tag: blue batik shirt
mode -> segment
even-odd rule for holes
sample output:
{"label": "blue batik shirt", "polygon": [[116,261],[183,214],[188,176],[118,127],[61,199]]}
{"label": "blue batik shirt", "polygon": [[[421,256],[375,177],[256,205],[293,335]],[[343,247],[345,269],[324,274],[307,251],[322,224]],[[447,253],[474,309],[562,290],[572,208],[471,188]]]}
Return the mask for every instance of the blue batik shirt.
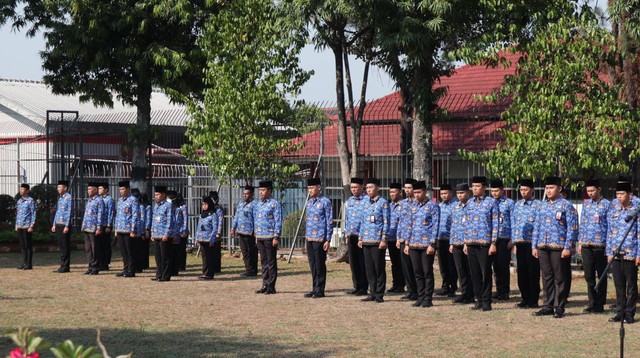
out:
{"label": "blue batik shirt", "polygon": [[430,246],[435,247],[438,237],[440,213],[440,208],[434,201],[426,199],[424,203],[417,203],[411,207],[412,229],[412,233],[410,239],[408,239],[406,243],[411,248],[422,249]]}
{"label": "blue batik shirt", "polygon": [[627,216],[631,214],[634,208],[623,208],[618,199],[614,199],[614,205],[611,205],[608,218],[608,233],[606,243],[606,252],[607,256],[613,256],[620,245],[627,231],[631,228],[630,232],[621,248],[621,254],[625,260],[634,260],[639,257],[639,253],[640,230],[638,230],[638,220],[631,220],[628,224],[625,220]]}
{"label": "blue batik shirt", "polygon": [[183,225],[184,221],[184,213],[180,208],[175,206],[172,204],[173,219],[172,224],[170,228],[169,235],[171,237],[176,238],[180,237],[181,233],[180,231]]}
{"label": "blue batik shirt", "polygon": [[217,218],[217,235],[222,235],[223,226],[224,220],[224,212],[221,206],[217,205],[215,206],[217,207],[215,211]]}
{"label": "blue batik shirt", "polygon": [[95,195],[92,197],[88,198],[85,206],[85,210],[81,230],[84,232],[94,233],[102,228],[102,222],[104,206],[104,202],[99,195]]}
{"label": "blue batik shirt", "polygon": [[389,206],[387,200],[379,196],[375,198],[369,198],[367,202],[366,198],[361,206],[361,213],[359,239],[364,244],[376,244],[381,241],[386,241],[386,237],[389,229]]}
{"label": "blue batik shirt", "polygon": [[345,235],[359,235],[360,231],[361,219],[361,207],[364,201],[369,197],[362,195],[360,196],[351,196],[347,201],[345,209]]}
{"label": "blue batik shirt", "polygon": [[560,250],[564,249],[571,250],[578,238],[578,215],[576,210],[569,201],[561,197],[552,203],[548,198],[541,202],[537,215],[534,230],[532,245],[532,249],[544,249],[544,248]]}
{"label": "blue batik shirt", "polygon": [[579,242],[582,247],[605,247],[608,229],[608,213],[611,206],[611,201],[600,197],[600,200],[596,201],[589,199],[584,202],[581,214],[579,232]]}
{"label": "blue batik shirt", "polygon": [[401,208],[401,215],[400,220],[398,226],[397,240],[402,243],[410,239],[411,233],[411,227],[412,223],[411,216],[411,208],[416,202],[411,199],[407,198],[402,200],[400,204]]}
{"label": "blue batik shirt", "polygon": [[146,215],[146,208],[144,204],[139,204],[139,208],[138,215],[136,219],[136,229],[137,235],[141,236],[145,234],[146,228],[146,220],[147,222]]}
{"label": "blue batik shirt", "polygon": [[321,195],[316,198],[311,198],[306,201],[306,240],[314,242],[330,242],[333,231],[332,225],[333,215],[331,203],[329,199]]}
{"label": "blue batik shirt", "polygon": [[498,239],[511,239],[512,229],[511,216],[514,204],[513,200],[503,195],[503,196],[497,199],[498,203],[499,213],[499,218]]}
{"label": "blue batik shirt", "polygon": [[131,195],[119,198],[117,204],[115,222],[115,232],[120,233],[129,234],[133,232],[135,235],[136,227],[136,220],[139,214],[139,208],[138,199]]}
{"label": "blue batik shirt", "polygon": [[233,219],[232,226],[233,229],[236,233],[244,235],[253,235],[254,228],[253,215],[253,210],[256,205],[256,201],[242,201],[237,204],[236,214]]}
{"label": "blue batik shirt", "polygon": [[464,204],[460,202],[456,202],[451,214],[451,228],[450,245],[459,246],[463,246],[464,244],[466,233],[468,227],[467,216],[467,209],[468,202]]}
{"label": "blue batik shirt", "polygon": [[19,198],[16,204],[16,222],[15,227],[18,229],[27,229],[35,225],[36,215],[36,209],[35,200],[29,196]]}
{"label": "blue batik shirt", "polygon": [[529,200],[521,199],[514,205],[511,215],[512,235],[511,240],[513,244],[526,243],[530,243],[532,242],[537,212],[541,204],[540,200],[534,199]]}
{"label": "blue batik shirt", "polygon": [[451,235],[451,226],[452,222],[451,217],[452,211],[457,202],[453,199],[446,202],[442,201],[439,205],[440,209],[440,221],[439,226],[438,239],[445,240],[449,240]]}
{"label": "blue batik shirt", "polygon": [[255,237],[259,240],[265,240],[280,237],[282,226],[282,219],[281,206],[279,202],[271,197],[267,199],[258,201],[254,209],[254,227]]}
{"label": "blue batik shirt", "polygon": [[103,217],[102,226],[106,228],[110,228],[114,225],[115,209],[115,204],[113,198],[108,195],[102,196],[104,204]]}
{"label": "blue batik shirt", "polygon": [[205,217],[200,216],[198,223],[195,237],[196,241],[201,242],[207,242],[212,243],[216,241],[216,236],[218,233],[219,219],[218,215],[214,212],[209,211]]}
{"label": "blue batik shirt", "polygon": [[57,204],[57,208],[56,213],[54,219],[54,225],[63,225],[68,228],[70,225],[71,216],[73,208],[73,203],[71,194],[67,192],[59,197]]}
{"label": "blue batik shirt", "polygon": [[146,230],[150,231],[151,229],[153,216],[152,218],[152,206],[150,205],[146,205],[145,210],[145,230]]}
{"label": "blue batik shirt", "polygon": [[184,204],[176,208],[176,211],[180,211],[181,213],[180,220],[176,221],[176,225],[177,235],[175,236],[180,236],[180,237],[188,235],[189,232],[188,227],[188,208],[187,204]]}
{"label": "blue batik shirt", "polygon": [[402,208],[401,201],[396,202],[389,202],[390,216],[389,231],[387,237],[387,241],[392,242],[397,240],[399,228],[400,221],[403,213]]}
{"label": "blue batik shirt", "polygon": [[489,245],[497,241],[499,222],[499,209],[497,200],[487,196],[481,197],[474,197],[469,200],[467,204],[467,221],[469,225],[465,239],[465,244],[470,245]]}
{"label": "blue batik shirt", "polygon": [[153,208],[153,220],[151,226],[151,238],[156,239],[161,239],[165,236],[169,238],[170,230],[173,220],[173,212],[171,203],[164,200],[159,203],[155,202]]}

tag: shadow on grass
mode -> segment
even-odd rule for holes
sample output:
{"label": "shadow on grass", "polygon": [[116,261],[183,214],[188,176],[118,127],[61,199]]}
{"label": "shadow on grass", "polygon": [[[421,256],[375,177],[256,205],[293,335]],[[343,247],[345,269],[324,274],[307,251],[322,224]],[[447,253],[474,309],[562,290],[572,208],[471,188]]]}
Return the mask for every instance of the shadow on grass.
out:
{"label": "shadow on grass", "polygon": [[[285,345],[268,341],[268,337],[259,336],[233,337],[226,336],[216,329],[204,330],[192,330],[172,332],[149,332],[133,329],[108,329],[101,329],[101,340],[112,357],[123,354],[133,353],[133,357],[201,357],[224,356],[290,356],[323,357],[335,355],[335,352],[315,346],[301,346]],[[37,335],[52,343],[57,344],[69,339],[76,343],[86,346],[97,346],[96,339],[96,329],[42,329],[34,328]],[[7,354],[13,348],[13,343],[6,337],[1,337],[0,342],[0,355]],[[0,327],[0,331],[6,334],[15,330],[11,328]],[[52,356],[50,352],[46,352],[45,357]]]}

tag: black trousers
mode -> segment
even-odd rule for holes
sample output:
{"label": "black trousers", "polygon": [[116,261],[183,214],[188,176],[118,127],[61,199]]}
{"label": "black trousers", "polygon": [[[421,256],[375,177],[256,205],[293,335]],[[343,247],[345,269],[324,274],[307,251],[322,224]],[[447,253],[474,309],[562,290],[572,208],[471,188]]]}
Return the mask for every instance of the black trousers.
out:
{"label": "black trousers", "polygon": [[[136,256],[133,261],[134,265],[133,269],[136,271],[145,269],[142,266],[144,255],[144,241],[141,236],[135,236],[137,237],[131,238],[132,242],[132,255]],[[147,255],[148,257],[148,252]]]}
{"label": "black trousers", "polygon": [[517,273],[518,285],[521,295],[521,301],[533,306],[537,305],[540,297],[540,265],[539,260],[532,255],[532,246],[531,241],[527,243],[520,243],[516,244]]}
{"label": "black trousers", "polygon": [[222,242],[221,239],[216,239],[214,244],[213,247],[214,254],[213,259],[213,268],[215,273],[220,273],[221,271],[221,265],[222,251],[221,246]]}
{"label": "black trousers", "polygon": [[396,245],[396,241],[389,241],[388,244],[388,251],[391,262],[392,280],[392,287],[397,288],[404,289],[405,285],[405,278],[403,272],[401,254],[400,249],[398,249]]}
{"label": "black trousers", "polygon": [[165,242],[159,239],[155,239],[155,260],[157,269],[156,272],[156,279],[168,280],[171,278],[172,272],[172,264],[171,260],[172,252],[171,254],[173,243],[172,245],[171,240]]}
{"label": "black trousers", "polygon": [[203,276],[214,278],[214,271],[213,264],[214,258],[213,243],[207,242],[199,242],[201,248],[202,260],[202,270]]}
{"label": "black trousers", "polygon": [[187,258],[187,254],[186,250],[188,241],[188,237],[180,237],[180,238],[177,256],[177,264],[179,271],[185,271],[186,269]]}
{"label": "black trousers", "polygon": [[427,249],[417,249],[411,248],[409,252],[410,257],[414,270],[414,274],[416,279],[418,299],[420,302],[432,299],[434,290],[434,273],[433,266],[435,258],[435,255],[427,255]]}
{"label": "black trousers", "polygon": [[268,289],[275,289],[277,278],[277,249],[279,248],[273,246],[273,239],[269,239],[267,240],[261,240],[257,241],[257,246],[260,253],[260,257],[262,268],[262,274],[263,282],[262,286]]}
{"label": "black trousers", "polygon": [[570,257],[565,258],[561,258],[561,250],[543,249],[539,249],[538,253],[543,284],[544,292],[544,305],[549,308],[553,308],[563,313],[570,290],[571,284],[571,276]]}
{"label": "black trousers", "polygon": [[327,252],[323,248],[323,243],[319,242],[307,241],[306,246],[307,255],[312,276],[313,293],[324,294],[326,283],[326,264]]}
{"label": "black trousers", "polygon": [[33,248],[32,237],[32,233],[28,232],[28,229],[24,228],[19,228],[17,232],[18,237],[22,255],[23,259],[22,266],[28,267],[32,267]]}
{"label": "black trousers", "polygon": [[67,234],[63,233],[65,225],[58,225],[58,223],[55,227],[56,234],[59,246],[61,258],[61,263],[60,268],[67,270],[71,269],[70,268],[70,261],[71,245],[70,240],[72,228],[70,226]]}
{"label": "black trousers", "polygon": [[408,295],[417,295],[417,286],[416,279],[410,255],[404,253],[405,243],[403,242],[400,247],[402,267],[403,273],[405,278],[405,282],[407,287]]}
{"label": "black trousers", "polygon": [[366,274],[369,288],[369,294],[374,297],[379,298],[383,298],[386,284],[386,261],[385,263],[386,250],[381,250],[377,244],[371,245],[367,245],[363,245],[363,250]]}
{"label": "black trousers", "polygon": [[492,257],[488,255],[489,246],[475,245],[467,245],[468,258],[472,284],[475,297],[479,304],[486,307],[491,305],[492,271]]}
{"label": "black trousers", "polygon": [[150,256],[150,244],[151,240],[147,238],[146,238],[142,240],[142,251],[140,254],[140,258],[139,267],[143,269],[148,269],[150,265],[149,266]]}
{"label": "black trousers", "polygon": [[88,268],[92,270],[99,270],[100,266],[100,258],[99,260],[100,255],[99,251],[100,247],[95,234],[94,233],[84,232],[84,241],[86,258],[88,263]]}
{"label": "black trousers", "polygon": [[350,268],[351,270],[353,285],[354,289],[363,291],[367,290],[367,279],[365,266],[363,249],[358,247],[358,235],[349,235],[347,238],[348,242],[347,244]]}
{"label": "black trousers", "polygon": [[125,233],[117,233],[116,236],[117,241],[122,257],[124,268],[123,272],[128,272],[132,273],[135,272],[135,257],[136,259],[134,248],[134,238],[131,238],[129,234]]}
{"label": "black trousers", "polygon": [[616,290],[617,308],[617,313],[623,313],[623,306],[625,316],[634,316],[636,311],[636,303],[638,299],[638,270],[634,261],[615,259],[611,266],[612,273]]}
{"label": "black trousers", "polygon": [[602,309],[606,303],[607,279],[605,276],[605,281],[598,292],[595,291],[595,286],[598,280],[602,275],[607,265],[607,257],[605,253],[605,247],[582,247],[581,253],[583,261],[584,275],[587,283],[588,297],[589,302],[587,307],[599,309]]}
{"label": "black trousers", "polygon": [[258,249],[257,249],[255,236],[249,235],[238,234],[237,237],[238,237],[241,250],[246,273],[253,275],[257,273],[257,267]]}
{"label": "black trousers", "polygon": [[452,253],[449,252],[449,247],[450,243],[449,239],[439,239],[438,242],[438,248],[437,252],[438,256],[439,269],[442,279],[442,289],[446,290],[450,292],[454,292],[458,289],[457,282],[458,278],[455,264]]}
{"label": "black trousers", "polygon": [[495,285],[497,294],[502,295],[509,295],[510,291],[510,265],[512,254],[508,246],[510,242],[510,239],[501,238],[496,241],[496,253],[493,259],[493,268],[495,276]]}
{"label": "black trousers", "polygon": [[470,301],[474,298],[474,294],[469,267],[469,264],[467,256],[464,252],[463,245],[454,246],[452,255],[453,257],[460,285],[460,290],[464,299]]}
{"label": "black trousers", "polygon": [[179,248],[180,250],[179,238],[170,238],[171,243],[172,241],[171,250],[171,255],[171,270],[172,276],[177,276],[179,273],[179,265],[178,261],[179,257]]}
{"label": "black trousers", "polygon": [[101,256],[100,260],[101,268],[99,269],[107,269],[111,263],[112,251],[112,237],[111,232],[108,233],[104,231],[101,235],[97,236],[97,239],[100,243],[100,250]]}

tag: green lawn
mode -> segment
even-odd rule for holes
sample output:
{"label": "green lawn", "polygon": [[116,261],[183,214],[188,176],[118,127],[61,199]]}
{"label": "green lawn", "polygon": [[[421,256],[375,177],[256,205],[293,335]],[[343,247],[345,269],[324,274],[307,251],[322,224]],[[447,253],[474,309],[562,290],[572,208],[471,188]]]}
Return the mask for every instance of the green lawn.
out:
{"label": "green lawn", "polygon": [[[451,305],[450,299],[436,298],[432,308],[414,308],[396,296],[386,296],[384,304],[364,303],[343,293],[352,285],[347,264],[329,264],[327,298],[315,300],[302,298],[311,287],[311,278],[306,261],[301,259],[289,264],[279,262],[278,294],[269,296],[253,294],[260,285],[260,280],[238,278],[243,269],[240,258],[223,259],[223,273],[210,282],[198,282],[200,260],[190,254],[188,272],[166,283],[152,282],[150,270],[134,278],[116,278],[113,271],[95,276],[81,275],[85,268],[83,253],[73,252],[72,273],[56,274],[50,272],[57,267],[58,253],[35,253],[33,271],[16,270],[19,254],[0,254],[0,331],[6,333],[20,326],[30,326],[52,343],[68,339],[87,345],[95,345],[95,329],[101,328],[103,340],[111,355],[133,352],[135,357],[292,356],[485,356],[489,357],[536,356],[611,356],[618,353],[618,325],[607,323],[608,315],[586,315],[581,313],[586,303],[585,285],[582,278],[574,278],[567,317],[560,320],[549,317],[532,317],[531,311],[512,308],[518,302],[515,279],[512,275],[512,301],[494,304],[494,310],[486,313],[468,310],[466,306]],[[633,357],[640,352],[640,324],[627,326],[626,353]],[[0,356],[7,355],[12,346],[8,338],[0,338]],[[613,283],[609,282],[609,297],[613,297]],[[113,269],[122,268],[116,257]]]}

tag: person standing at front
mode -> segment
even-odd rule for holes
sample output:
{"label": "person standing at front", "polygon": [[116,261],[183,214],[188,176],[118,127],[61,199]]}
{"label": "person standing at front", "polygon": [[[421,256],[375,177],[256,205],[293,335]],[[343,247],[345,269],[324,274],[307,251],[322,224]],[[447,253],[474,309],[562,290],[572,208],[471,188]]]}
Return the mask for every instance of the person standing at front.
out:
{"label": "person standing at front", "polygon": [[313,289],[304,296],[308,298],[321,298],[325,296],[326,274],[326,263],[327,253],[329,249],[333,231],[332,226],[333,214],[330,200],[321,195],[321,182],[319,178],[312,178],[307,181],[309,197],[306,203],[306,248],[310,269],[312,276]]}
{"label": "person standing at front", "polygon": [[36,215],[36,208],[35,201],[29,195],[30,186],[27,184],[21,184],[19,191],[20,197],[16,204],[16,219],[15,230],[19,239],[22,256],[22,265],[18,267],[18,269],[27,270],[31,270],[32,268],[33,247],[32,240],[32,235],[34,230]]}
{"label": "person standing at front", "polygon": [[60,180],[57,185],[57,189],[59,196],[54,221],[54,225],[51,229],[57,236],[61,257],[61,266],[53,272],[60,273],[65,273],[70,272],[70,258],[71,248],[70,244],[71,234],[71,218],[73,210],[73,203],[71,194],[68,191],[69,181],[64,180]]}
{"label": "person standing at front", "polygon": [[254,209],[255,235],[262,265],[262,287],[255,293],[262,294],[274,294],[277,292],[275,287],[277,278],[277,252],[282,226],[282,221],[281,204],[276,200],[272,198],[273,185],[272,181],[261,181],[259,184],[259,190],[260,200]]}

